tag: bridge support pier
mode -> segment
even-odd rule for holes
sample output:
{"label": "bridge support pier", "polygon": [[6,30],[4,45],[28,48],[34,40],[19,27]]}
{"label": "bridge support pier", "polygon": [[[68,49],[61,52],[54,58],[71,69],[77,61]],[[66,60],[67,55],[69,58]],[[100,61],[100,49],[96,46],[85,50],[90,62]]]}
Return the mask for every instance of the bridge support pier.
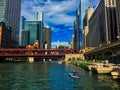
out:
{"label": "bridge support pier", "polygon": [[28,57],[28,62],[33,63],[34,61],[34,57]]}

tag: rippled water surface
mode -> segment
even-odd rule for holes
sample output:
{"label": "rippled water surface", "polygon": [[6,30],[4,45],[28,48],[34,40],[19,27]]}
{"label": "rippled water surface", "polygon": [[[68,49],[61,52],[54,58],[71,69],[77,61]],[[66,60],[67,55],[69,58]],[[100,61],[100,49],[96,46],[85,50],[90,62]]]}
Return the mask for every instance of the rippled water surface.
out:
{"label": "rippled water surface", "polygon": [[[89,72],[79,68],[72,65],[59,64],[56,62],[37,62],[35,63],[0,63],[0,90],[120,90],[120,82],[116,80],[113,80],[111,76],[107,75],[100,75],[92,74],[92,72]],[[73,71],[74,70],[76,70],[80,78],[78,79],[72,78],[68,76],[69,73]]]}

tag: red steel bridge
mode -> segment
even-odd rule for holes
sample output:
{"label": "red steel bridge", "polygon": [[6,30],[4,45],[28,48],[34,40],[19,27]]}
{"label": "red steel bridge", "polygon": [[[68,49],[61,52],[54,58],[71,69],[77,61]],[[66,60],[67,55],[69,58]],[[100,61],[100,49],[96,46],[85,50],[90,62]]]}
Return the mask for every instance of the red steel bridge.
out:
{"label": "red steel bridge", "polygon": [[19,48],[1,48],[0,51],[0,57],[65,57],[65,54],[72,54],[79,53],[79,51],[74,49],[33,49]]}

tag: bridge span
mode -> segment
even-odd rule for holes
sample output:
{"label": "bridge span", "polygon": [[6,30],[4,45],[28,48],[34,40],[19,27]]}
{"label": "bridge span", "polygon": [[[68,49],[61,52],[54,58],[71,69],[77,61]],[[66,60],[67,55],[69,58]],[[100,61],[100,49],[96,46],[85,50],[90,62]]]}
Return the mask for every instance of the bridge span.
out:
{"label": "bridge span", "polygon": [[75,54],[79,53],[79,50],[71,49],[43,49],[37,48],[39,49],[33,49],[19,48],[4,48],[0,49],[0,57],[3,58],[7,58],[22,57],[31,57],[40,58],[44,59],[42,58],[48,58],[55,59],[58,58],[56,59],[61,58],[65,58],[65,54]]}

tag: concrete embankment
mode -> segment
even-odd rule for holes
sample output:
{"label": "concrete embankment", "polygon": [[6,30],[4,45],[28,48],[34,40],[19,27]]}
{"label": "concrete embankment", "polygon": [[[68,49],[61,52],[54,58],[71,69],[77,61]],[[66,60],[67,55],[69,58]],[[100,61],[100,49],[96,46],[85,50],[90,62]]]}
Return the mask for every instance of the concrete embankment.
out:
{"label": "concrete embankment", "polygon": [[85,69],[86,70],[94,72],[92,73],[103,74],[107,74],[112,75],[113,78],[119,79],[120,77],[120,65],[118,65],[111,63],[98,63],[92,62],[91,64],[91,62],[77,61],[72,61],[70,62],[71,61],[65,63],[73,64]]}

